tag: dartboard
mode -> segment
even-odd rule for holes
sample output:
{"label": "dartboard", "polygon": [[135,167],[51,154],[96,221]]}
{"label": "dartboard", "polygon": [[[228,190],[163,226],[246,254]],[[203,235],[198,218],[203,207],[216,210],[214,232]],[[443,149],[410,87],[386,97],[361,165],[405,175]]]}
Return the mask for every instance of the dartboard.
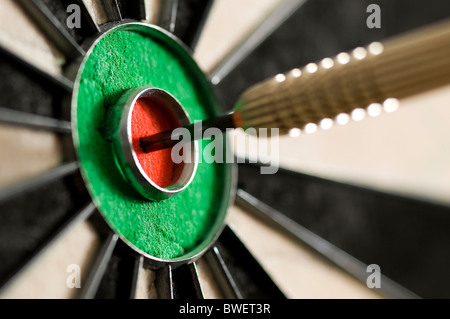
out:
{"label": "dartboard", "polygon": [[[448,87],[403,101],[399,111],[371,118],[341,118],[321,127],[311,127],[279,140],[277,155],[280,168],[273,174],[261,174],[262,168],[272,164],[254,154],[251,147],[241,149],[228,140],[223,149],[234,154],[234,163],[216,163],[201,159],[187,188],[176,196],[153,201],[143,197],[122,173],[113,144],[111,110],[124,94],[136,88],[153,87],[166,91],[181,104],[192,121],[199,121],[230,112],[241,93],[252,85],[274,75],[450,17],[450,4],[444,0],[415,1],[387,0],[242,0],[144,0],[2,0],[0,4],[0,257],[0,296],[4,298],[145,298],[178,299],[229,298],[386,298],[450,297],[448,277],[450,235],[448,126],[450,93]],[[158,173],[161,181],[172,178],[170,169],[163,165]],[[379,23],[369,23],[375,9],[379,10]]]}

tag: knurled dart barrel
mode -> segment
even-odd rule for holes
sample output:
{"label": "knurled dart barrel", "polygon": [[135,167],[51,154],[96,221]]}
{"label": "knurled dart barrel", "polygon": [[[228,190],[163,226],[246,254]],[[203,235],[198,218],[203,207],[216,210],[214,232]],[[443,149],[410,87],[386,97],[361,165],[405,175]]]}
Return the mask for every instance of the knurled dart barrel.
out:
{"label": "knurled dart barrel", "polygon": [[391,98],[402,99],[450,83],[450,22],[443,23],[396,38],[384,43],[373,43],[365,48],[360,47],[349,53],[341,53],[333,59],[327,58],[316,64],[312,63],[301,69],[295,69],[286,74],[280,74],[245,91],[236,106],[236,116],[239,120],[238,125],[244,128],[280,128],[280,134],[287,134],[293,128],[303,129],[309,123],[319,124],[324,118],[334,119],[341,113],[349,114],[357,108],[365,109],[375,103],[383,103]]}

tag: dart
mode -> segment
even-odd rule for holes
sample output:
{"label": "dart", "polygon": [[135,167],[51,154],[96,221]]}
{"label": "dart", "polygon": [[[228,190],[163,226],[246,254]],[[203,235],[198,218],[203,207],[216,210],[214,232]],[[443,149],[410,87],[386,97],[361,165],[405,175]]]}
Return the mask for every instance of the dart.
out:
{"label": "dart", "polygon": [[[286,74],[280,74],[245,91],[237,103],[232,113],[205,121],[200,126],[193,124],[184,127],[192,137],[205,137],[205,131],[211,128],[217,128],[223,132],[231,128],[279,129],[282,135],[294,130],[302,129],[309,124],[317,124],[326,119],[333,119],[342,114],[350,114],[356,110],[381,105],[389,112],[396,107],[397,100],[445,85],[450,82],[450,22],[444,23],[395,38],[383,44],[378,42],[373,43],[366,48],[360,47],[349,53],[342,53],[333,59],[327,57],[318,64],[312,63],[301,69],[295,69]],[[174,129],[165,131],[151,136],[141,138],[141,148],[148,153],[172,147],[178,143],[181,137]]]}

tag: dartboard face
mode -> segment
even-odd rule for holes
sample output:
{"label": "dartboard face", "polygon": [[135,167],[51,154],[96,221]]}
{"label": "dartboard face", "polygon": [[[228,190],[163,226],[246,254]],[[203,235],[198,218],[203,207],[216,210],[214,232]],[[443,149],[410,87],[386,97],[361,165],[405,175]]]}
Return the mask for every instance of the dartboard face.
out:
{"label": "dartboard face", "polygon": [[[400,111],[360,121],[365,116],[341,117],[319,127],[309,127],[277,140],[267,157],[253,150],[260,141],[237,132],[228,135],[222,151],[233,154],[234,163],[218,163],[210,159],[211,140],[195,143],[196,165],[180,168],[164,161],[164,155],[138,155],[132,137],[151,126],[173,121],[170,113],[156,115],[140,105],[134,93],[157,89],[179,104],[187,122],[201,121],[230,112],[243,91],[268,77],[447,18],[450,14],[449,1],[402,1],[252,0],[237,1],[181,0],[162,1],[78,0],[3,0],[0,5],[0,252],[0,293],[2,298],[278,298],[381,298],[450,297],[449,281],[444,275],[450,264],[447,248],[450,243],[448,139],[449,87],[403,101]],[[130,168],[120,131],[125,124],[124,135],[131,140],[128,151],[136,168]],[[185,187],[178,193],[172,182],[181,180],[183,175]],[[123,108],[130,95],[135,109]],[[249,141],[248,147],[238,147],[238,138]],[[146,116],[160,116],[153,125]],[[262,174],[265,168],[275,168],[271,174]],[[151,188],[141,188],[149,181]]]}

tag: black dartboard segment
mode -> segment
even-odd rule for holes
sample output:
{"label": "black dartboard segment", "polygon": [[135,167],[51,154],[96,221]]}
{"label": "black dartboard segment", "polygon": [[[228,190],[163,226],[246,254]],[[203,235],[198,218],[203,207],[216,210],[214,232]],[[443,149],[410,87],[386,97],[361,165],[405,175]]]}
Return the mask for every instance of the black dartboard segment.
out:
{"label": "black dartboard segment", "polygon": [[198,41],[209,13],[215,0],[183,0],[179,1],[178,10],[174,34],[182,40],[185,44],[194,49]]}
{"label": "black dartboard segment", "polygon": [[184,43],[193,50],[194,50],[199,39],[205,23],[208,17],[210,11],[214,3],[214,0],[168,0],[161,3],[160,15],[158,24],[179,38]]}
{"label": "black dartboard segment", "polygon": [[0,257],[3,261],[0,265],[0,288],[11,279],[10,278],[30,262],[38,253],[44,249],[59,235],[72,227],[82,220],[86,219],[94,212],[95,208],[90,202],[87,193],[78,187],[81,177],[78,173],[78,165],[66,164],[45,174],[21,183],[0,192],[0,237],[1,241],[0,248]]}
{"label": "black dartboard segment", "polygon": [[450,298],[449,279],[444,275],[450,264],[450,254],[445,253],[450,242],[450,207],[343,184],[284,170],[279,171],[275,176],[260,175],[258,166],[243,163],[240,167],[239,185],[242,189],[282,213],[292,221],[306,228],[368,265],[375,264],[380,266],[383,274],[420,296],[428,298]]}
{"label": "black dartboard segment", "polygon": [[121,241],[118,241],[110,257],[106,268],[103,274],[94,298],[97,299],[127,299],[134,298],[136,293],[136,287],[138,276],[138,266],[140,263],[140,257]]}
{"label": "black dartboard segment", "polygon": [[137,20],[143,20],[147,19],[147,15],[145,1],[143,0],[135,0],[131,1],[127,0],[119,0],[118,3],[121,13],[122,17]]}
{"label": "black dartboard segment", "polygon": [[207,258],[216,276],[226,276],[226,284],[222,278],[218,277],[219,282],[224,286],[230,287],[223,287],[223,291],[226,296],[230,298],[230,293],[232,293],[231,297],[250,299],[282,299],[286,298],[269,276],[236,235],[231,228],[227,226],[213,249]]}
{"label": "black dartboard segment", "polygon": [[[99,31],[99,26],[94,22],[82,0],[42,0],[42,2],[54,16],[63,28],[80,44],[88,37],[92,36]],[[79,7],[80,13],[79,25],[73,27],[69,27],[67,22],[76,22],[74,14],[78,12]],[[76,5],[77,7],[69,7],[72,5]]]}
{"label": "black dartboard segment", "polygon": [[2,80],[0,88],[0,106],[6,108],[48,117],[57,118],[61,117],[62,110],[61,105],[61,97],[71,91],[72,87],[72,83],[64,78],[58,78],[51,76],[4,49],[0,48],[0,77]]}
{"label": "black dartboard segment", "polygon": [[58,10],[59,14],[55,15],[49,8],[58,9],[54,7],[59,5],[52,2],[47,4],[42,0],[18,0],[18,2],[29,17],[33,19],[35,23],[40,29],[55,46],[57,48],[68,58],[76,58],[84,55],[85,53],[81,46],[77,43],[77,39],[74,37],[75,33],[74,29],[68,27],[67,23],[60,18],[64,11]]}
{"label": "black dartboard segment", "polygon": [[196,300],[200,300],[204,299],[203,292],[200,283],[195,263],[184,265],[178,268],[174,268],[171,266],[163,267],[156,272],[156,286],[158,297],[161,299],[175,299]]}

